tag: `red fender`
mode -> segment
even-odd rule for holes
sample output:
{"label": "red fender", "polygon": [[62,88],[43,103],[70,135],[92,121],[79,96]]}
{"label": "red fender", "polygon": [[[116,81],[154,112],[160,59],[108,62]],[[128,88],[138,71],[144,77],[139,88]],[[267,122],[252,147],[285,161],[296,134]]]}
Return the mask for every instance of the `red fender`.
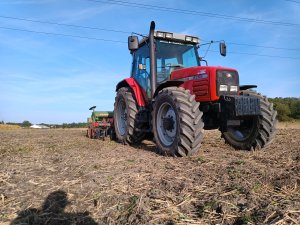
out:
{"label": "red fender", "polygon": [[138,106],[142,107],[146,106],[146,101],[144,100],[148,98],[146,98],[146,94],[145,92],[140,86],[134,78],[127,78],[118,83],[116,87],[116,91],[117,91],[122,87],[126,87],[130,86],[133,91],[135,95],[135,96]]}

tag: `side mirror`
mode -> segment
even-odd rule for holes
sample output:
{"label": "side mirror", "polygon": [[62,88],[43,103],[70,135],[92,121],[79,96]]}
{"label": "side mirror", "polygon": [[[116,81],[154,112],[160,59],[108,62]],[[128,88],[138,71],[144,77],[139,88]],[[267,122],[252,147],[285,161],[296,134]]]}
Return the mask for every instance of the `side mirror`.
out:
{"label": "side mirror", "polygon": [[129,36],[128,39],[128,48],[131,52],[137,50],[138,48],[138,37],[136,36]]}
{"label": "side mirror", "polygon": [[225,42],[220,42],[219,46],[220,50],[220,53],[222,56],[226,56],[226,46]]}

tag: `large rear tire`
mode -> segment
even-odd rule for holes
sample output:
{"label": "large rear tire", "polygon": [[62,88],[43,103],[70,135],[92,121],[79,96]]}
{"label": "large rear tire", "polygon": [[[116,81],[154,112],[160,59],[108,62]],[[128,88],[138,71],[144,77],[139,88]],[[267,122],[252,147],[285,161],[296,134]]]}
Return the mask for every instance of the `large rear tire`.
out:
{"label": "large rear tire", "polygon": [[273,104],[268,101],[267,97],[263,96],[255,91],[251,90],[246,90],[241,92],[241,95],[250,96],[256,97],[260,99],[261,116],[255,116],[242,120],[241,125],[239,126],[229,126],[227,131],[222,133],[222,137],[224,138],[226,143],[234,147],[235,149],[250,150],[260,149],[266,147],[272,143],[275,137],[276,131],[277,121],[276,117],[278,112],[273,108]]}
{"label": "large rear tire", "polygon": [[191,95],[189,91],[182,88],[174,87],[169,87],[160,91],[155,99],[152,114],[152,127],[158,151],[163,155],[180,156],[186,156],[195,154],[199,150],[203,136],[203,130],[202,113],[199,109],[199,103],[195,101],[195,96]]}
{"label": "large rear tire", "polygon": [[124,144],[132,144],[140,142],[144,137],[144,132],[138,131],[137,128],[137,122],[136,117],[138,110],[136,101],[132,92],[130,89],[131,88],[123,87],[118,90],[117,95],[115,99],[114,110],[114,115],[115,131],[118,141]]}

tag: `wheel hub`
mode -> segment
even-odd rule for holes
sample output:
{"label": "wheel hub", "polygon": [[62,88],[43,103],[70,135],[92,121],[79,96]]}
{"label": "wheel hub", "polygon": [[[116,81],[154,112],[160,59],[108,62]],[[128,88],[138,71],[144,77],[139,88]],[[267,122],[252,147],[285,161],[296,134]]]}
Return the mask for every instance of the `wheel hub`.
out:
{"label": "wheel hub", "polygon": [[170,104],[166,102],[161,105],[158,110],[157,115],[157,119],[156,124],[159,138],[164,145],[167,146],[171,146],[176,138],[177,134],[177,128],[176,130],[177,125],[176,120],[176,113],[174,109]]}
{"label": "wheel hub", "polygon": [[174,122],[173,116],[168,115],[170,116],[163,118],[162,117],[163,123],[163,127],[165,130],[172,131],[174,129],[174,125],[175,121]]}

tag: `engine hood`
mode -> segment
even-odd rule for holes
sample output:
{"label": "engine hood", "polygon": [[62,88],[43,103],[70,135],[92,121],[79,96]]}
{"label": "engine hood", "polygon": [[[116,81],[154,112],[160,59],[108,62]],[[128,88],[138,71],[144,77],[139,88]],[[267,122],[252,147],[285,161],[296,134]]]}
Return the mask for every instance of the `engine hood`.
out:
{"label": "engine hood", "polygon": [[176,70],[171,73],[170,78],[172,80],[179,80],[190,77],[199,76],[207,76],[211,73],[216,71],[217,70],[231,70],[236,71],[235,69],[222,67],[218,66],[196,66],[198,67],[193,67],[180,69]]}

